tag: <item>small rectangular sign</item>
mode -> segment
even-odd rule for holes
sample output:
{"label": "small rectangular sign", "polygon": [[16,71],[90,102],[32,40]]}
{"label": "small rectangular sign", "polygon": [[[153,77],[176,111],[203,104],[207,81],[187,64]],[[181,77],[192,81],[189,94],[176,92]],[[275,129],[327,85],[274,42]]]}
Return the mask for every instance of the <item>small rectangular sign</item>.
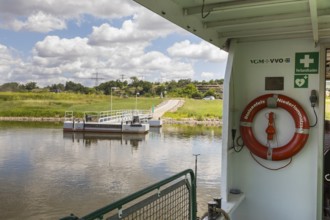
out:
{"label": "small rectangular sign", "polygon": [[284,90],[284,77],[265,77],[265,90]]}

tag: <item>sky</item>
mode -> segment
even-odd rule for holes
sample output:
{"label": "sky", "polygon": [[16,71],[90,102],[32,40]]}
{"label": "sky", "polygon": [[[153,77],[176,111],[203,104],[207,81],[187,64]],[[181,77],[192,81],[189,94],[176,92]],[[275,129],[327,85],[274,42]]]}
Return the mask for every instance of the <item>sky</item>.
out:
{"label": "sky", "polygon": [[186,79],[199,80],[223,79],[227,57],[227,53],[195,36],[139,5],[132,0],[92,0],[0,0],[0,84],[11,82],[25,83],[36,82],[38,86],[44,86],[71,81],[88,86],[95,86],[97,75],[99,83],[114,80],[128,80],[132,77],[153,82],[163,82],[173,80]]}

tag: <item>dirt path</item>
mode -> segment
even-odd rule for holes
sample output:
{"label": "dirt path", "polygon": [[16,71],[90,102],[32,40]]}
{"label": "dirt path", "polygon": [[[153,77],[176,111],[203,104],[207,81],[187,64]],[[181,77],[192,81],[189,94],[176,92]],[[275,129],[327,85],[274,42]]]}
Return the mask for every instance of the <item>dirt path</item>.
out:
{"label": "dirt path", "polygon": [[156,106],[154,110],[153,117],[155,119],[159,119],[165,112],[169,111],[173,111],[177,109],[177,108],[182,106],[184,102],[183,100],[177,99],[172,99],[163,102],[157,106]]}

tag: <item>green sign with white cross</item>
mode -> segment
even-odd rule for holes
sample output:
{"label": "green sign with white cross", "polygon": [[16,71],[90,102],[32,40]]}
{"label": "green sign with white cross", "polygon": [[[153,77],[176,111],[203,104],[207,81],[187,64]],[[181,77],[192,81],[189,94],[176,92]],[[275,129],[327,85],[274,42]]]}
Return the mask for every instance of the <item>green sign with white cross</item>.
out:
{"label": "green sign with white cross", "polygon": [[319,69],[319,53],[317,52],[303,52],[299,53],[296,53],[295,56],[295,74],[317,74]]}
{"label": "green sign with white cross", "polygon": [[298,74],[294,76],[294,88],[308,88],[308,79],[309,79],[308,75],[298,75]]}

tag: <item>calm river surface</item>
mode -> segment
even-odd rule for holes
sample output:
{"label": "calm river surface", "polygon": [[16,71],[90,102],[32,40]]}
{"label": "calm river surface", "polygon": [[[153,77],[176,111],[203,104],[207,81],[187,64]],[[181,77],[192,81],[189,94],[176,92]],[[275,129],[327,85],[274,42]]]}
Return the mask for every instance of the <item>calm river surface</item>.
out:
{"label": "calm river surface", "polygon": [[0,122],[0,219],[57,219],[73,213],[81,217],[93,211],[147,186],[157,182],[188,168],[194,169],[195,158],[192,154],[201,154],[198,158],[198,184],[197,193],[199,216],[207,209],[207,202],[219,195],[220,189],[221,128],[216,127],[192,127],[167,125],[160,129],[153,129],[146,135],[97,135],[77,133],[63,133],[60,124],[33,123],[16,123]]}

